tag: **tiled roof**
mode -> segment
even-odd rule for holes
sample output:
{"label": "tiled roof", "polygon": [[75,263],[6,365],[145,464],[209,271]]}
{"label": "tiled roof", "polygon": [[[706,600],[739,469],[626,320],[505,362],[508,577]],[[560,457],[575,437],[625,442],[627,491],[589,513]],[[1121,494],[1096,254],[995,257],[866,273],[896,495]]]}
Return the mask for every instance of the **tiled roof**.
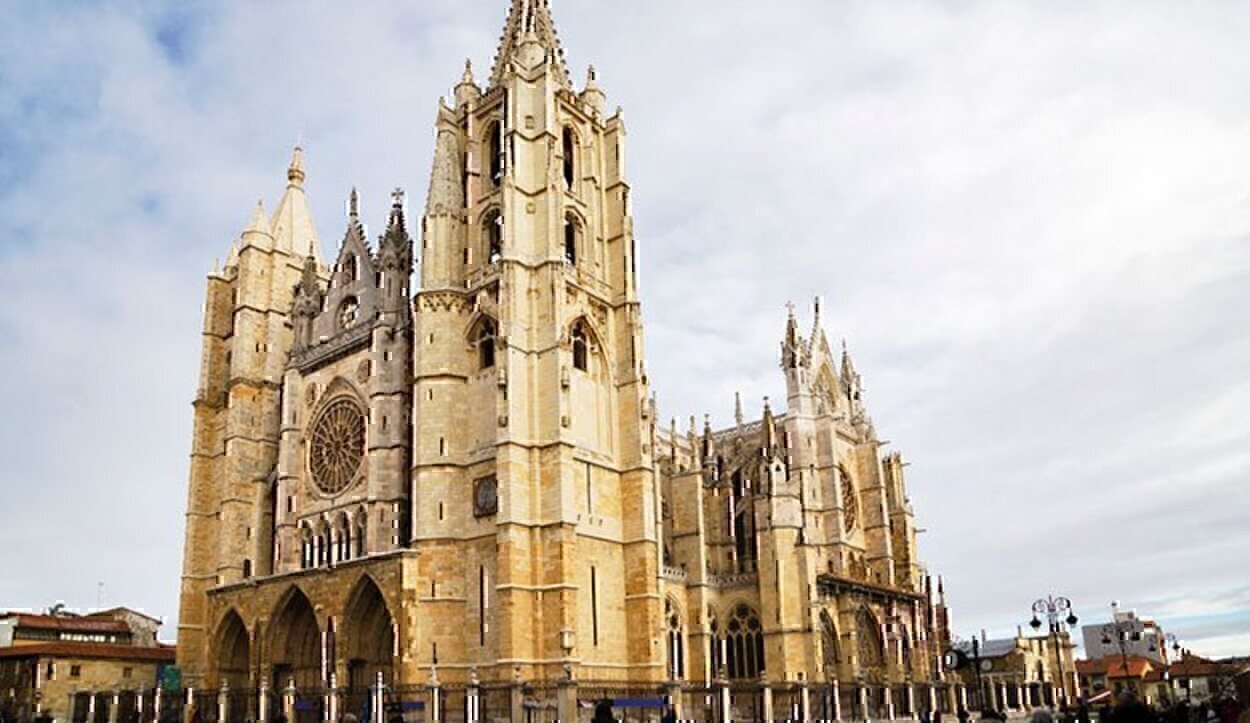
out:
{"label": "tiled roof", "polygon": [[1127,665],[1118,656],[1106,660],[1107,674],[1108,678],[1130,678],[1141,679],[1154,669],[1153,661],[1142,657],[1128,656]]}
{"label": "tiled roof", "polygon": [[175,646],[143,647],[120,645],[69,643],[47,643],[0,648],[0,659],[38,657],[99,658],[159,662],[173,662],[175,658]]}
{"label": "tiled roof", "polygon": [[131,629],[122,621],[96,617],[74,617],[21,613],[5,613],[0,615],[0,619],[15,619],[17,628],[25,628],[59,630],[79,632],[111,632],[128,633]]}
{"label": "tiled roof", "polygon": [[1185,655],[1182,659],[1171,664],[1168,669],[1171,677],[1176,678],[1205,677],[1219,675],[1235,671],[1235,666],[1227,667],[1214,661],[1194,655]]}
{"label": "tiled roof", "polygon": [[[983,641],[979,643],[979,653],[981,658],[996,658],[1005,656],[1013,652],[1018,648],[1017,639],[1013,638],[1006,639],[992,639]],[[962,641],[955,644],[957,647],[967,653],[971,653],[972,649],[972,645],[970,641]]]}

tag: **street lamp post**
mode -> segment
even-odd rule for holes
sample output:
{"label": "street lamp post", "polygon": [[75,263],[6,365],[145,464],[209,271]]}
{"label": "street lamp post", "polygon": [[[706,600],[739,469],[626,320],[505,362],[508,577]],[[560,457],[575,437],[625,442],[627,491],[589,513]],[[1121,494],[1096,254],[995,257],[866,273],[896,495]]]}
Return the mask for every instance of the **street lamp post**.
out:
{"label": "street lamp post", "polygon": [[1078,618],[1073,611],[1071,601],[1065,597],[1048,596],[1037,600],[1032,605],[1033,616],[1029,624],[1035,630],[1040,630],[1042,622],[1038,616],[1044,613],[1047,617],[1048,627],[1056,655],[1059,675],[1061,705],[1068,705],[1068,696],[1062,652],[1059,648],[1061,634],[1068,628],[1074,628],[1078,622]]}
{"label": "street lamp post", "polygon": [[958,637],[953,641],[954,647],[946,653],[945,665],[947,669],[956,671],[964,669],[971,663],[976,683],[975,694],[973,699],[974,707],[978,710],[984,710],[981,674],[982,668],[981,664],[980,641],[974,635],[971,640],[970,654],[963,649],[962,642]]}

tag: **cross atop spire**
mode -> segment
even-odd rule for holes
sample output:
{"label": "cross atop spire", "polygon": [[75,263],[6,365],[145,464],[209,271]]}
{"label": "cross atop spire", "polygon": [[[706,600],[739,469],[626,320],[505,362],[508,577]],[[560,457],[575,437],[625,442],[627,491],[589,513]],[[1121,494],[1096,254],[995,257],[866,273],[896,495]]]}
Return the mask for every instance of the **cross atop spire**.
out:
{"label": "cross atop spire", "polygon": [[494,88],[501,84],[508,66],[524,44],[534,41],[542,46],[554,60],[554,68],[557,80],[564,88],[571,88],[571,81],[550,9],[550,0],[511,0],[511,6],[495,58],[489,85]]}

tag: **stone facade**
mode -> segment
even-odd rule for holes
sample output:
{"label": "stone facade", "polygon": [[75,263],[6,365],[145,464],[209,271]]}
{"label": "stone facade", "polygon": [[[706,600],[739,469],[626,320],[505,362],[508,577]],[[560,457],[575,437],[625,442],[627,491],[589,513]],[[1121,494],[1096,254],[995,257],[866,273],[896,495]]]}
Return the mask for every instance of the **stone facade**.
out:
{"label": "stone facade", "polygon": [[945,609],[920,561],[901,455],[884,452],[864,407],[859,376],[845,350],[836,358],[818,321],[803,335],[792,312],[782,337],[787,410],[719,430],[663,428],[648,387],[622,114],[609,113],[592,68],[580,90],[571,81],[546,0],[514,0],[489,80],[479,87],[470,68],[437,112],[435,155],[415,259],[401,191],[396,193],[385,232],[373,247],[364,236],[354,191],[344,240],[332,266],[323,263],[304,197],[304,162],[297,151],[278,216],[257,212],[222,270],[209,275],[200,391],[196,399],[178,660],[190,687],[266,688],[424,684],[435,674],[441,681],[593,681],[655,687],[670,681],[843,682],[884,705],[907,699],[918,685],[944,679],[937,659],[948,640]]}

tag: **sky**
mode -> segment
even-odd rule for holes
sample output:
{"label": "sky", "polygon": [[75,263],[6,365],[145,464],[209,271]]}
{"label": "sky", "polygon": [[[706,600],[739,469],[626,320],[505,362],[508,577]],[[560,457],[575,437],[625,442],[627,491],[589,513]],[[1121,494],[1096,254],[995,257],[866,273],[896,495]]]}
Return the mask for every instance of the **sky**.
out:
{"label": "sky", "polygon": [[[1250,654],[1250,84],[1250,3],[750,0],[552,0],[561,38],[578,85],[593,62],[609,104],[625,108],[650,379],[664,419],[709,413],[720,427],[731,423],[735,391],[757,416],[764,396],[785,397],[778,350],[789,301],[809,325],[811,299],[820,295],[826,332],[853,353],[878,433],[905,457],[924,561],[945,583],[958,634],[1009,634],[1028,621],[1035,598],[1064,594],[1085,623],[1109,619],[1112,599],[1155,619],[1200,655]],[[395,185],[420,209],[427,186],[437,100],[459,79],[466,57],[486,76],[506,11],[506,0],[275,0],[268,2],[0,1],[0,329],[0,609],[129,605],[163,617],[174,634],[193,399],[197,383],[204,278],[244,226],[258,197],[274,208],[294,144],[305,147],[310,199],[327,256],[345,230],[344,202],[353,184],[362,190],[362,214],[379,231]]]}

